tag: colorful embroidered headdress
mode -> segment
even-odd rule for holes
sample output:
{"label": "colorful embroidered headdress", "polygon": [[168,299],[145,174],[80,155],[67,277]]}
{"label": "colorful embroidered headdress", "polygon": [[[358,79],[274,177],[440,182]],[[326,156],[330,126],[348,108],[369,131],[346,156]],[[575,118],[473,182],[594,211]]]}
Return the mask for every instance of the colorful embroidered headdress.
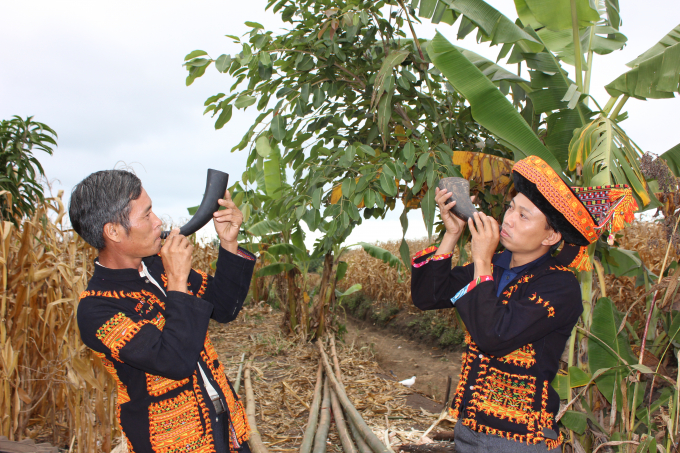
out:
{"label": "colorful embroidered headdress", "polygon": [[630,188],[626,185],[615,185],[591,187],[569,187],[551,167],[539,157],[530,156],[517,162],[512,168],[515,189],[529,198],[550,221],[562,235],[565,243],[580,246],[580,250],[569,266],[581,270],[591,270],[592,266],[589,260],[586,247],[595,241],[604,230],[612,234],[622,229],[625,222],[632,222],[634,213],[638,208]]}

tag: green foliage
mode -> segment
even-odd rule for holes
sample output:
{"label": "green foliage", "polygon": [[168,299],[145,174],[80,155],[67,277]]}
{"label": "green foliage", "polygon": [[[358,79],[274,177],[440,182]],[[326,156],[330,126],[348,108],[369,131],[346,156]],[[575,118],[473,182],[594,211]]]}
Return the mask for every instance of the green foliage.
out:
{"label": "green foliage", "polygon": [[[480,140],[489,139],[489,133],[473,121],[463,98],[430,66],[428,54],[408,31],[409,11],[393,3],[391,13],[386,16],[385,3],[298,0],[268,4],[268,8],[290,24],[290,30],[278,36],[249,21],[250,31],[241,37],[229,36],[243,48],[238,54],[210,58],[200,51],[187,55],[185,65],[192,80],[201,75],[203,69],[214,62],[218,71],[237,78],[227,94],[221,93],[207,99],[206,108],[216,119],[216,128],[222,127],[232,114],[222,115],[230,108],[257,108],[261,113],[234,150],[247,150],[249,167],[237,189],[248,193],[244,201],[247,205],[264,204],[261,210],[271,218],[285,216],[294,224],[305,222],[310,230],[319,230],[323,235],[316,245],[314,256],[320,256],[342,242],[364,218],[380,218],[395,207],[396,198],[401,198],[406,206],[405,211],[422,207],[428,231],[433,231],[435,213],[432,188],[440,177],[460,175],[452,162],[452,149],[470,149]],[[517,77],[477,55],[475,64],[489,68],[488,77],[500,83]],[[506,156],[510,153],[503,145],[497,145],[493,152]],[[283,180],[287,168],[293,178],[288,182]],[[520,33],[522,38],[531,41],[532,37]]]}
{"label": "green foliage", "polygon": [[56,142],[57,133],[45,124],[33,121],[32,116],[23,119],[15,115],[12,119],[0,121],[0,165],[5,169],[0,176],[0,192],[7,191],[12,197],[11,204],[5,196],[0,197],[0,217],[17,225],[20,219],[25,216],[31,216],[35,211],[35,207],[44,200],[43,191],[39,178],[45,176],[43,168],[38,160],[32,153],[36,150],[43,151],[51,155]]}

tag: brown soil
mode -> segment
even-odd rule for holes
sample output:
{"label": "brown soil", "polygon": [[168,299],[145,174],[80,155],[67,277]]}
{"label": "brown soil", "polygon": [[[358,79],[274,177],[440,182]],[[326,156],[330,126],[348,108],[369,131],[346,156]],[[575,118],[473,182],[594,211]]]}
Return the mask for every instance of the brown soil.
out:
{"label": "brown soil", "polygon": [[[447,373],[457,377],[451,363],[459,359],[459,353],[444,353],[405,339],[394,338],[395,334],[349,321],[345,342],[338,342],[337,349],[345,387],[350,400],[374,432],[382,433],[388,425],[391,433],[407,433],[413,430],[423,431],[432,424],[443,407],[442,403]],[[267,305],[260,304],[243,309],[236,320],[228,324],[210,323],[210,336],[228,375],[234,384],[242,352],[253,359],[253,387],[255,395],[257,427],[270,451],[292,451],[298,449],[306,426],[315,382],[319,354],[317,344],[302,343],[281,333],[282,312],[273,310]],[[329,453],[342,453],[335,428],[331,428],[328,449]],[[410,389],[396,381],[412,376],[412,372],[418,376],[415,387]],[[390,346],[397,350],[398,357],[389,358]],[[238,394],[244,397],[244,387],[242,383]],[[427,398],[434,394],[437,401]]]}
{"label": "brown soil", "polygon": [[452,377],[450,396],[455,390],[460,370],[461,352],[442,349],[429,343],[411,339],[411,335],[406,330],[404,335],[396,333],[391,329],[376,326],[369,322],[348,318],[346,326],[348,331],[345,337],[345,342],[360,348],[368,348],[374,355],[380,367],[385,373],[384,378],[399,381],[416,376],[416,383],[410,388],[416,392],[407,398],[407,403],[415,408],[422,408],[430,412],[438,412],[442,410],[447,389],[447,377]]}

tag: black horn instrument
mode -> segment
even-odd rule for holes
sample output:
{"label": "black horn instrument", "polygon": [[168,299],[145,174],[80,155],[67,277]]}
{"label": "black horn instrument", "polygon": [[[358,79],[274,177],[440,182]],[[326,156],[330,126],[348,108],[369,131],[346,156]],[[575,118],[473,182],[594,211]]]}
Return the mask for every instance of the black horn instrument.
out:
{"label": "black horn instrument", "polygon": [[[209,222],[213,217],[213,213],[219,209],[219,205],[218,200],[223,197],[227,188],[229,176],[227,173],[212,169],[208,169],[207,175],[206,188],[200,205],[193,217],[183,226],[180,229],[179,234],[186,236],[193,234]],[[160,237],[164,239],[169,235],[170,231],[163,231]]]}

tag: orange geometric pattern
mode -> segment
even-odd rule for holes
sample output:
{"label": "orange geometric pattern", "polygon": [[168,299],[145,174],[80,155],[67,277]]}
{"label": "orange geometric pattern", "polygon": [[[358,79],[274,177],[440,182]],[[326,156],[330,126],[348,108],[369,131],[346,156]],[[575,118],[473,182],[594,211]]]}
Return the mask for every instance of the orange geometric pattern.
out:
{"label": "orange geometric pattern", "polygon": [[111,352],[111,356],[117,361],[122,362],[119,357],[119,351],[140,329],[140,328],[149,321],[143,321],[139,323],[135,323],[121,312],[120,312],[110,319],[101,327],[97,331],[96,336]]}
{"label": "orange geometric pattern", "polygon": [[[508,373],[489,366],[492,359],[481,353],[466,330],[465,341],[468,347],[461,359],[462,366],[458,384],[451,406],[448,411],[450,416],[461,420],[462,424],[477,432],[495,435],[506,439],[531,445],[545,441],[549,449],[555,448],[563,443],[564,438],[561,433],[557,440],[546,439],[542,432],[543,427],[553,428],[553,415],[547,411],[548,381],[543,382],[541,394],[541,409],[534,410],[537,388],[535,376]],[[477,422],[477,411],[499,419],[525,425],[528,434],[519,434],[493,428]],[[533,348],[530,344],[501,358],[491,357],[497,360],[528,368],[535,363]],[[462,414],[460,410],[465,392],[469,385],[472,391],[471,398]],[[473,363],[479,359],[478,372],[474,382],[468,382]]]}
{"label": "orange geometric pattern", "polygon": [[[225,396],[231,419],[239,444],[248,439],[250,431],[250,427],[242,403],[235,398],[227,379],[224,369],[212,344],[208,335],[206,335],[206,339],[204,344],[204,348],[200,353],[203,360],[207,365],[213,377],[219,386]],[[217,368],[214,364],[218,364]]]}
{"label": "orange geometric pattern", "polygon": [[523,367],[528,369],[536,363],[535,357],[536,353],[533,348],[532,344],[528,344],[502,357],[498,357],[497,359],[502,362],[506,363],[510,363],[514,365]]}
{"label": "orange geometric pattern", "polygon": [[198,452],[203,453],[214,452],[212,445],[212,436],[204,430],[199,411],[199,405],[195,394],[190,390],[186,390],[174,398],[150,404],[149,409],[149,421],[150,441],[154,452],[161,453]]}
{"label": "orange geometric pattern", "polygon": [[571,190],[550,166],[537,156],[530,156],[517,162],[512,169],[534,184],[547,201],[561,213],[569,223],[591,243],[597,239],[599,232],[589,212]]}
{"label": "orange geometric pattern", "polygon": [[548,312],[548,317],[554,317],[555,313],[555,309],[551,306],[549,301],[543,299],[535,293],[527,298],[531,301],[536,301],[536,304],[543,305],[543,307],[547,308]]}
{"label": "orange geometric pattern", "polygon": [[167,378],[146,373],[147,390],[149,395],[157,397],[177,388],[181,387],[189,383],[189,377],[181,380],[174,380]]}
{"label": "orange geometric pattern", "polygon": [[112,362],[107,359],[103,353],[95,352],[95,353],[100,359],[104,367],[107,371],[113,378],[116,383],[117,387],[117,404],[120,405],[130,401],[130,398],[127,391],[127,387],[122,383],[114,366]]}
{"label": "orange geometric pattern", "polygon": [[196,294],[197,297],[201,298],[204,294],[207,288],[208,278],[207,274],[205,272],[195,269],[194,269],[202,278],[202,282],[200,287],[197,293]]}
{"label": "orange geometric pattern", "polygon": [[519,375],[507,373],[494,368],[490,368],[488,377],[484,380],[484,385],[478,405],[478,410],[488,415],[520,424],[529,424],[536,391],[535,377],[528,375]]}

